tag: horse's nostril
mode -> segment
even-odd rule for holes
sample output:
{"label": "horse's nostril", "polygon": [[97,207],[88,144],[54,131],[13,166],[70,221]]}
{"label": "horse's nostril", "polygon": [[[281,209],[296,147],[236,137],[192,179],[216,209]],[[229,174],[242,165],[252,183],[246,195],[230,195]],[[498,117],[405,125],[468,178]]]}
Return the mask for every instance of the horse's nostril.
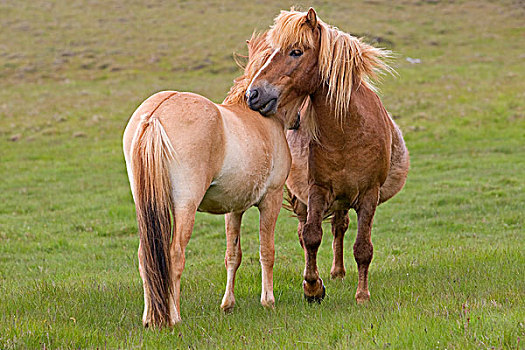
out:
{"label": "horse's nostril", "polygon": [[250,91],[249,97],[249,101],[251,102],[255,102],[257,99],[259,95],[258,90],[256,89],[254,89]]}

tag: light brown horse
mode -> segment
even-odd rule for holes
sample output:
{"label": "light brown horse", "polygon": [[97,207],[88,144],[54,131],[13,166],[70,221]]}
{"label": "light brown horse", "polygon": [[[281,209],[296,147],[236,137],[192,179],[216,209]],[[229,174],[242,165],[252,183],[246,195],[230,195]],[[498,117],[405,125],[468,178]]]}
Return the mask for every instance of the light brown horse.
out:
{"label": "light brown horse", "polygon": [[297,105],[290,114],[283,110],[269,118],[263,118],[248,108],[245,102],[244,93],[253,74],[253,67],[268,57],[263,54],[258,58],[251,54],[261,42],[256,39],[249,44],[250,61],[243,76],[238,79],[223,104],[216,104],[201,96],[192,93],[169,91],[160,92],[146,99],[133,114],[124,132],[123,145],[128,174],[135,203],[140,239],[138,253],[140,274],[143,281],[145,303],[143,321],[144,326],[170,326],[180,321],[180,281],[185,262],[185,249],[192,233],[196,210],[217,214],[226,213],[227,249],[225,259],[227,274],[227,286],[221,306],[226,311],[234,306],[234,284],[236,271],[241,262],[240,230],[242,214],[252,206],[257,206],[260,212],[260,260],[262,268],[262,285],[261,302],[263,306],[273,306],[274,229],[283,198],[283,187],[291,165],[291,158],[285,135],[286,129],[296,121]]}
{"label": "light brown horse", "polygon": [[345,277],[343,258],[343,239],[349,223],[348,210],[354,208],[358,217],[358,231],[353,250],[358,267],[358,285],[355,297],[357,302],[369,301],[368,270],[372,257],[371,227],[377,205],[389,199],[403,188],[409,167],[409,156],[400,131],[385,109],[370,82],[377,72],[391,70],[384,61],[390,52],[373,47],[321,21],[311,8],[307,13],[283,10],[267,34],[267,49],[269,57],[260,67],[246,93],[250,107],[255,110],[263,108],[262,115],[271,116],[283,106],[308,100],[301,112],[301,127],[296,131],[289,131],[287,136],[293,159],[290,174],[286,184],[292,195],[292,203],[299,220],[298,234],[305,256],[303,291],[308,301],[320,301],[325,295],[325,288],[317,270],[316,256],[322,237],[322,219],[332,213],[333,253],[332,278]]}

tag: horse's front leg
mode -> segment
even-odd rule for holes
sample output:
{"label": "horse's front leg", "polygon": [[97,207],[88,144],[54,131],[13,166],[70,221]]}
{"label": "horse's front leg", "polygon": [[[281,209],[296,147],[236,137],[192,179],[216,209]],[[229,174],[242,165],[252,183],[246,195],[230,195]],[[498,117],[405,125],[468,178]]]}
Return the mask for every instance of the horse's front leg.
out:
{"label": "horse's front leg", "polygon": [[227,281],[225,293],[220,307],[226,312],[230,312],[233,308],[235,303],[234,290],[235,278],[236,272],[241,263],[242,255],[240,239],[240,231],[242,216],[244,212],[237,212],[235,213],[229,213],[225,215],[225,222],[227,246],[225,257],[225,265],[227,272]]}
{"label": "horse's front leg", "polygon": [[258,205],[260,213],[260,260],[262,271],[262,281],[261,304],[266,307],[273,307],[275,303],[275,300],[273,292],[273,271],[275,250],[274,245],[274,232],[279,212],[282,205],[283,195],[282,188],[278,190],[266,193],[266,194]]}
{"label": "horse's front leg", "polygon": [[322,239],[322,224],[323,216],[330,200],[330,194],[329,190],[321,186],[313,185],[309,191],[308,208],[307,221],[303,226],[302,235],[302,239],[305,256],[305,265],[303,287],[306,300],[310,302],[314,301],[319,302],[325,297],[325,288],[322,280],[319,276],[316,259],[318,250]]}
{"label": "horse's front leg", "polygon": [[379,189],[373,189],[366,193],[356,209],[358,220],[358,230],[356,240],[353,247],[354,257],[358,266],[358,285],[355,297],[358,303],[362,303],[368,301],[370,298],[370,294],[368,288],[368,269],[373,256],[373,246],[371,240],[371,232],[374,214],[378,203],[379,193]]}
{"label": "horse's front leg", "polygon": [[332,245],[333,251],[333,261],[331,270],[330,274],[332,279],[341,279],[345,277],[346,272],[344,264],[344,248],[343,246],[345,233],[349,225],[348,210],[338,210],[335,211],[331,221],[331,226],[333,237],[333,241]]}

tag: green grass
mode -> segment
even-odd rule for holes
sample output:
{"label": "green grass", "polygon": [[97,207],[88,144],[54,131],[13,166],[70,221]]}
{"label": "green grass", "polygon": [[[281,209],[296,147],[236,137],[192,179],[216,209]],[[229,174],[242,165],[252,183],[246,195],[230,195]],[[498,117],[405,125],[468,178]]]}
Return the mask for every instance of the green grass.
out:
{"label": "green grass", "polygon": [[[236,281],[236,310],[225,316],[219,307],[225,285],[223,217],[198,213],[182,283],[182,324],[171,330],[144,330],[141,325],[143,302],[136,253],[138,242],[134,210],[121,149],[121,136],[130,114],[146,97],[162,89],[192,91],[221,102],[238,72],[230,53],[245,52],[244,42],[255,29],[265,29],[279,10],[298,3],[238,1],[157,1],[51,2],[0,2],[0,200],[0,348],[293,348],[509,348],[523,348],[525,337],[525,81],[525,8],[522,1],[409,1],[393,4],[388,1],[315,1],[299,5],[315,7],[320,17],[348,32],[364,34],[370,40],[382,41],[399,56],[394,63],[400,77],[386,77],[381,87],[383,102],[403,129],[413,162],[405,190],[377,210],[373,232],[375,253],[370,272],[371,303],[358,307],[353,299],[358,276],[351,252],[356,226],[354,214],[346,240],[347,279],[330,282],[331,242],[329,225],[319,253],[319,267],[329,295],[322,305],[309,305],[302,300],[303,254],[296,237],[296,220],[283,210],[276,231],[275,310],[265,310],[259,305],[260,271],[258,260],[258,213],[252,209],[245,215],[242,231],[243,261]],[[421,64],[408,64],[406,57],[421,58]]]}

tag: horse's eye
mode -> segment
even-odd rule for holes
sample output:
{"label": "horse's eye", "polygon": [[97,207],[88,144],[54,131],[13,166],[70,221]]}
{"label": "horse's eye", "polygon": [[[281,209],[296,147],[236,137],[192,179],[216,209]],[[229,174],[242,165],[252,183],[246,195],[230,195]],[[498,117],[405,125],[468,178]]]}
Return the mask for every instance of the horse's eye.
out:
{"label": "horse's eye", "polygon": [[300,50],[298,49],[294,49],[290,52],[290,56],[294,57],[298,57],[302,55],[304,53]]}

